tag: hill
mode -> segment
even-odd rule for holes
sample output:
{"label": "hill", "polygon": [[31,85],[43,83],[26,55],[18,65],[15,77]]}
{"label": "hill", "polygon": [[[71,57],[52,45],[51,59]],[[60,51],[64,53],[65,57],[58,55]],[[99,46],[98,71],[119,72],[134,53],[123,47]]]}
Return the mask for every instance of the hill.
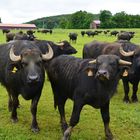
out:
{"label": "hill", "polygon": [[[55,28],[63,28],[64,25],[63,24],[69,23],[72,15],[74,14],[64,14],[62,15],[52,16],[48,17],[44,17],[37,19],[27,22],[28,23],[34,24],[39,28],[46,28],[50,29]],[[93,14],[89,13],[91,14],[93,18],[92,20],[97,19],[99,19],[99,14]]]}

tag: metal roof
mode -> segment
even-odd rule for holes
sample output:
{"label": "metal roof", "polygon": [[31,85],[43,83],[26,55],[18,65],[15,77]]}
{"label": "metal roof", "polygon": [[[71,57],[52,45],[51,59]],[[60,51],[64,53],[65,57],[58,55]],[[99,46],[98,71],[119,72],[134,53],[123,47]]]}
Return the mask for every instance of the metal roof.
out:
{"label": "metal roof", "polygon": [[100,24],[100,20],[94,20],[92,21],[96,24]]}
{"label": "metal roof", "polygon": [[36,25],[34,24],[6,24],[0,23],[0,27],[9,27],[22,28],[27,28],[25,27],[29,28],[28,27],[32,28],[36,28]]}

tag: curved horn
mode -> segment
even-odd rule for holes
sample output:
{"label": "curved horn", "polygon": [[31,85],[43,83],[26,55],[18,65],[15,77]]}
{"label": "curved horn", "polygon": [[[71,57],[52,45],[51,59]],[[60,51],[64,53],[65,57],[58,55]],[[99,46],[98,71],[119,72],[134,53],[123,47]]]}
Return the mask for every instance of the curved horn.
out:
{"label": "curved horn", "polygon": [[96,59],[89,61],[90,64],[96,64]]}
{"label": "curved horn", "polygon": [[48,60],[52,58],[54,54],[53,50],[48,42],[47,46],[48,44],[48,52],[46,54],[42,54],[43,61],[44,60]]}
{"label": "curved horn", "polygon": [[120,65],[132,65],[132,63],[131,62],[120,59],[119,62]]}
{"label": "curved horn", "polygon": [[122,47],[119,48],[121,54],[124,56],[133,56],[134,55],[134,51],[126,52],[124,51]]}
{"label": "curved horn", "polygon": [[59,42],[61,43],[58,43],[55,45],[62,46],[64,45],[64,42]]}
{"label": "curved horn", "polygon": [[13,46],[12,44],[12,47],[11,47],[9,55],[11,60],[15,62],[20,61],[21,60],[21,56],[20,55],[18,56],[15,55],[13,49],[14,44]]}

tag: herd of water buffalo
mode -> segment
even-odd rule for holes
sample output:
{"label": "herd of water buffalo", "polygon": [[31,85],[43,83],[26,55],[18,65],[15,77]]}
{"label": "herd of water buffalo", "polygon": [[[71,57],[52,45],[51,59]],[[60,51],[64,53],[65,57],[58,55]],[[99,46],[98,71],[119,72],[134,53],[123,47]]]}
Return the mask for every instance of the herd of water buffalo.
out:
{"label": "herd of water buffalo", "polygon": [[[25,100],[32,100],[31,104],[31,108],[32,118],[31,128],[33,132],[38,132],[39,128],[36,117],[38,101],[39,101],[41,94],[45,78],[45,70],[47,74],[52,87],[54,98],[54,106],[58,108],[60,114],[60,118],[61,126],[63,133],[63,140],[69,140],[73,127],[79,122],[80,114],[83,106],[87,104],[100,109],[104,125],[105,131],[105,135],[108,140],[112,140],[113,136],[109,126],[110,119],[109,110],[109,106],[110,100],[116,91],[119,80],[122,79],[123,82],[125,95],[123,100],[127,102],[137,102],[138,100],[137,95],[138,85],[140,78],[140,50],[139,46],[129,41],[134,36],[134,32],[122,32],[118,33],[118,41],[111,43],[97,41],[93,41],[84,45],[83,52],[83,58],[78,58],[68,55],[77,53],[76,49],[67,41],[63,41],[58,44],[51,41],[35,39],[33,33],[35,32],[30,30],[26,33],[20,32],[13,35],[13,38],[9,40],[8,35],[13,34],[10,32],[6,34],[6,43],[0,45],[0,80],[1,84],[5,87],[9,95],[8,108],[11,113],[11,119],[14,123],[18,121],[17,113],[17,109],[20,104],[18,98],[19,94],[21,94]],[[67,123],[65,117],[65,103],[69,97],[74,103],[69,125]],[[133,93],[132,97],[130,101],[128,94],[129,92],[129,82],[133,84]],[[108,29],[107,34],[114,35]],[[82,30],[81,35],[84,36],[83,32]],[[69,37],[74,34],[70,33]],[[88,35],[90,33],[84,32]]]}

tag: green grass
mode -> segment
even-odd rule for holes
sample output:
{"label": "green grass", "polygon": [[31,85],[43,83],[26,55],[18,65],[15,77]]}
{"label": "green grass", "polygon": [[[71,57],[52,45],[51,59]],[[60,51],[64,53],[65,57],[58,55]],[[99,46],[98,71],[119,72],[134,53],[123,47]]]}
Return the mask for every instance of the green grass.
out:
{"label": "green grass", "polygon": [[[18,110],[18,115],[19,121],[15,124],[12,123],[10,119],[10,113],[8,112],[7,105],[8,97],[5,88],[1,86],[0,89],[0,140],[60,140],[62,136],[59,121],[59,115],[58,110],[54,110],[53,103],[53,99],[51,87],[49,82],[46,77],[43,90],[42,95],[39,102],[37,116],[40,129],[39,133],[35,134],[30,131],[31,118],[30,107],[30,101],[25,101],[20,95],[19,97],[21,106]],[[111,99],[110,112],[111,121],[110,124],[111,129],[116,140],[140,140],[140,103],[130,104],[126,104],[122,102],[123,97],[123,93],[122,82],[120,81],[118,88],[117,94]],[[72,133],[71,140],[102,140],[105,138],[103,124],[100,113],[100,110],[95,109],[87,105],[82,110],[79,124],[74,128]],[[116,37],[107,36],[103,34],[93,37],[95,38],[84,36],[86,37],[81,37],[80,32],[82,30],[64,30],[56,29],[52,35],[48,34],[46,35],[39,33],[34,34],[40,39],[52,40],[53,41],[58,42],[62,40],[69,40],[68,35],[69,32],[78,32],[78,39],[76,44],[72,44],[79,52],[74,56],[81,57],[82,55],[82,49],[84,44],[96,40],[112,42],[116,40]],[[68,100],[66,104],[66,111],[67,121],[69,121],[72,109],[72,105],[73,105],[72,101]],[[131,40],[134,43],[140,44],[140,29],[128,29],[131,31],[135,31],[136,33],[135,37]],[[5,37],[0,31],[0,42],[3,43],[5,42]],[[138,98],[140,99],[140,95],[138,94]]]}

